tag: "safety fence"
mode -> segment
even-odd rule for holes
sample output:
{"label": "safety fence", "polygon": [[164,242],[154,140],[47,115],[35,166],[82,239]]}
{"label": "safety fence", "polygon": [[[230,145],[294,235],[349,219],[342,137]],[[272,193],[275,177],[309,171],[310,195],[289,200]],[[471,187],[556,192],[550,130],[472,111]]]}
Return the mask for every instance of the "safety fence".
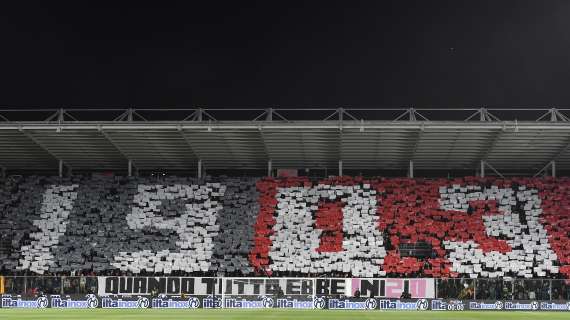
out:
{"label": "safety fence", "polygon": [[414,310],[444,310],[451,311],[474,310],[531,310],[570,311],[570,284],[567,280],[551,279],[449,279],[417,278],[249,278],[149,277],[138,276],[134,277],[86,277],[12,276],[0,278],[1,308],[8,308],[239,308],[345,309]]}

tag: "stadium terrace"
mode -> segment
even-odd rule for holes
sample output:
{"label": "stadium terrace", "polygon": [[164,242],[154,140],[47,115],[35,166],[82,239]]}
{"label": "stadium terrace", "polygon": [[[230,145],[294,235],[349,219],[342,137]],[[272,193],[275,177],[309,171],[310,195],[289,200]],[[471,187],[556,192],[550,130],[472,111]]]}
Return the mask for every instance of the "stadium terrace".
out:
{"label": "stadium terrace", "polygon": [[142,110],[128,109],[108,121],[80,121],[81,111],[61,108],[42,121],[13,118],[10,111],[2,111],[0,126],[0,147],[13,153],[0,152],[0,291],[3,308],[232,308],[252,308],[408,310],[490,310],[567,311],[570,298],[570,237],[570,178],[563,176],[570,168],[566,109],[536,110],[536,119],[515,121],[500,116],[501,110],[465,109],[466,118],[429,121],[429,110],[403,109],[395,119],[353,116],[359,110],[320,110],[327,115],[322,119],[294,119],[295,110],[264,110],[254,119],[218,120],[219,110],[177,110],[190,113],[178,120],[160,120],[161,110],[145,110],[158,118],[137,120]]}

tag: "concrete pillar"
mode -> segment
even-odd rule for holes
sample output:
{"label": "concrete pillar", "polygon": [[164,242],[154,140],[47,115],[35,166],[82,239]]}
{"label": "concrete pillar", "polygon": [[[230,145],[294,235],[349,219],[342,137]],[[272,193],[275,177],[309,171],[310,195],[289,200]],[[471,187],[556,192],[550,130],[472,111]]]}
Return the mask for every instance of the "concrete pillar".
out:
{"label": "concrete pillar", "polygon": [[61,160],[59,160],[58,169],[60,179],[61,178],[63,177],[63,161]]}
{"label": "concrete pillar", "polygon": [[482,160],[480,162],[480,175],[481,177],[485,177],[485,162],[486,161]]}
{"label": "concrete pillar", "polygon": [[131,177],[132,175],[132,170],[133,166],[132,164],[132,160],[129,159],[128,162],[128,176]]}
{"label": "concrete pillar", "polygon": [[198,160],[198,178],[202,178],[202,160],[200,160],[202,159]]}
{"label": "concrete pillar", "polygon": [[414,167],[413,160],[410,160],[409,163],[408,177],[410,178],[414,178]]}
{"label": "concrete pillar", "polygon": [[6,176],[6,168],[2,166],[1,168],[0,166],[0,178],[3,178],[3,180]]}
{"label": "concrete pillar", "polygon": [[338,165],[338,173],[339,171],[338,175],[340,176],[343,176],[343,164],[342,160],[339,160]]}
{"label": "concrete pillar", "polygon": [[554,161],[551,162],[552,177],[556,177],[556,162]]}
{"label": "concrete pillar", "polygon": [[272,171],[272,160],[268,160],[267,176],[270,177],[272,177],[273,176]]}

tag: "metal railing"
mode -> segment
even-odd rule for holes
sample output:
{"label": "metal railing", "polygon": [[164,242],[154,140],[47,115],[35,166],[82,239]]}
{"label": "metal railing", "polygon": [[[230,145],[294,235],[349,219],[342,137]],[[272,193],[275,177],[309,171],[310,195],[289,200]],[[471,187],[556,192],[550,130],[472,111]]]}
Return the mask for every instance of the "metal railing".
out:
{"label": "metal railing", "polygon": [[416,108],[412,107],[366,108],[341,107],[335,108],[285,108],[279,107],[257,108],[177,108],[173,107],[157,108],[130,107],[104,108],[77,107],[61,108],[28,108],[0,107],[0,124],[4,122],[44,122],[48,123],[99,122],[139,122],[160,121],[193,122],[243,121],[254,122],[330,121],[348,122],[361,121],[470,121],[491,122],[514,121],[557,122],[570,122],[570,108],[540,107],[513,107],[509,108],[478,107],[474,108]]}
{"label": "metal railing", "polygon": [[[484,279],[450,278],[448,279],[436,279],[436,298],[443,299],[484,300],[570,300],[570,281],[563,279],[518,279],[506,278]],[[96,294],[98,290],[98,277],[79,276],[4,276],[4,294],[32,297],[44,294],[49,295],[75,295]]]}
{"label": "metal railing", "polygon": [[490,300],[566,300],[570,299],[570,281],[562,279],[513,279],[509,278],[497,279],[471,279],[464,278],[460,279],[437,279],[436,284],[436,297],[444,299]]}
{"label": "metal railing", "polygon": [[97,293],[97,277],[77,276],[12,276],[4,276],[4,294],[27,296],[36,296],[41,294],[64,295]]}

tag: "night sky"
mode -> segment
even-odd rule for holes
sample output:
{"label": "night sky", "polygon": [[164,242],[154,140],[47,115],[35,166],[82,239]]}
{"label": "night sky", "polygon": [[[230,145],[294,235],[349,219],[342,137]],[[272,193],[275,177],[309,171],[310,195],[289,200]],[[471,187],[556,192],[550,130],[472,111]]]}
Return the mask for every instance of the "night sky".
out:
{"label": "night sky", "polygon": [[456,1],[298,1],[232,1],[186,1],[176,5],[168,1],[155,1],[155,6],[135,2],[131,5],[116,1],[104,4],[100,1],[77,1],[73,4],[48,1],[33,3],[22,1],[16,6],[0,4],[0,105],[57,107],[64,106],[127,106],[294,107],[331,107],[342,106],[365,107],[413,106],[420,107],[501,106],[549,106],[570,107],[570,1]]}

